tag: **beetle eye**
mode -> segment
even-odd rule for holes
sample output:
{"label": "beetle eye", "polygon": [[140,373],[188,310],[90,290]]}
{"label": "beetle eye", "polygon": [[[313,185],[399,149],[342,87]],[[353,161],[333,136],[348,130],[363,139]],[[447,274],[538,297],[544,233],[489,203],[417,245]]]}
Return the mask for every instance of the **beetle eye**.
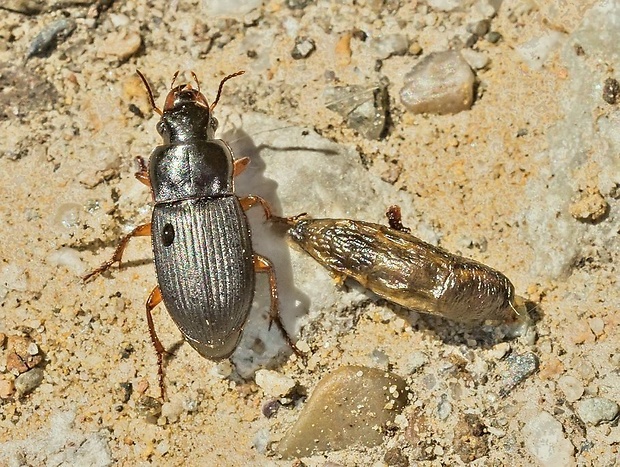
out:
{"label": "beetle eye", "polygon": [[166,223],[163,228],[162,235],[162,241],[164,246],[166,247],[171,246],[173,242],[175,237],[175,232],[173,227],[170,223]]}
{"label": "beetle eye", "polygon": [[214,132],[215,131],[216,131],[219,125],[219,124],[218,120],[214,117],[211,117],[210,124],[210,125]]}

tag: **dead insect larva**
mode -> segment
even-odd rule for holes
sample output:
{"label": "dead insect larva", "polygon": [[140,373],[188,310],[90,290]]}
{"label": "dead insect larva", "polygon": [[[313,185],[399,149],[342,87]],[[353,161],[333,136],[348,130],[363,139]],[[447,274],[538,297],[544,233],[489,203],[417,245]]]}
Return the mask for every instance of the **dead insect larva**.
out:
{"label": "dead insect larva", "polygon": [[292,240],[321,264],[337,275],[352,278],[379,296],[409,309],[463,322],[470,322],[488,319],[505,319],[517,313],[513,284],[504,274],[476,261],[452,254],[441,248],[426,243],[410,234],[400,221],[400,209],[396,206],[388,210],[389,227],[378,224],[347,219],[313,219],[300,216],[283,219],[289,226],[287,233]]}

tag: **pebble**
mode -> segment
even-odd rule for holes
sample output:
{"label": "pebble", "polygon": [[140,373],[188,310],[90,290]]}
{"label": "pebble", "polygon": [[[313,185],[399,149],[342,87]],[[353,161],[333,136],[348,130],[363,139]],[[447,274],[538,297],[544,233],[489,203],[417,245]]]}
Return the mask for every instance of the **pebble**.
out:
{"label": "pebble", "polygon": [[262,389],[266,396],[273,397],[283,397],[291,393],[291,391],[296,387],[296,381],[289,377],[272,370],[261,369],[256,372],[255,379],[256,384]]}
{"label": "pebble", "polygon": [[183,403],[181,399],[177,397],[177,398],[165,402],[161,407],[161,415],[165,417],[170,422],[176,422],[180,417],[184,410]]}
{"label": "pebble", "polygon": [[56,48],[57,44],[71,35],[76,28],[76,23],[73,19],[67,18],[62,18],[48,25],[33,39],[27,53],[27,58],[44,56]]}
{"label": "pebble", "polygon": [[524,428],[523,433],[525,441],[525,446],[529,453],[538,461],[539,465],[546,466],[566,466],[574,464],[573,456],[575,449],[571,443],[564,435],[562,424],[554,418],[549,413],[542,411],[529,419]]}
{"label": "pebble", "polygon": [[[6,370],[15,375],[28,372],[42,362],[43,356],[38,351],[38,347],[31,337],[27,336],[9,336],[7,340]],[[37,352],[32,354],[36,346]]]}
{"label": "pebble", "polygon": [[467,48],[462,50],[461,49],[461,54],[470,66],[472,69],[479,70],[485,68],[489,63],[489,59],[484,53],[480,52]]}
{"label": "pebble", "polygon": [[520,43],[514,50],[531,69],[536,71],[540,70],[555,50],[559,47],[563,40],[564,36],[560,31],[549,31],[533,38],[526,42]]}
{"label": "pebble", "polygon": [[10,397],[11,397],[15,390],[14,383],[14,381],[10,379],[5,379],[4,377],[0,377],[0,399],[6,399]]}
{"label": "pebble", "polygon": [[303,36],[295,38],[295,44],[291,53],[292,58],[296,60],[307,58],[316,48],[315,42],[310,38]]}
{"label": "pebble", "polygon": [[617,103],[620,96],[620,83],[615,78],[609,78],[604,81],[602,97],[608,104],[613,105]]}
{"label": "pebble", "polygon": [[427,419],[422,408],[416,407],[407,415],[408,424],[405,433],[405,438],[407,442],[411,447],[411,459],[418,461],[431,460],[435,457],[434,450],[437,440],[436,433],[432,424]]}
{"label": "pebble", "polygon": [[390,467],[407,467],[410,465],[407,456],[404,455],[401,448],[395,447],[394,448],[388,449],[384,455],[383,459],[386,464]]}
{"label": "pebble", "polygon": [[325,376],[318,384],[300,414],[294,425],[286,434],[280,443],[278,451],[284,458],[303,457],[322,451],[340,450],[355,445],[374,446],[383,443],[382,427],[394,421],[397,414],[401,412],[407,400],[407,394],[404,380],[395,374],[376,369],[359,366],[344,366]]}
{"label": "pebble", "polygon": [[428,5],[432,7],[432,8],[436,10],[449,12],[456,9],[460,7],[462,2],[461,0],[428,0]]}
{"label": "pebble", "polygon": [[147,419],[151,423],[156,423],[158,419],[162,412],[162,404],[159,400],[149,396],[143,395],[136,402],[135,408],[139,415]]}
{"label": "pebble", "polygon": [[270,418],[274,416],[278,411],[281,406],[281,405],[280,401],[276,400],[275,398],[264,403],[262,410],[263,415],[267,418]]}
{"label": "pebble", "polygon": [[424,352],[420,351],[414,351],[409,354],[405,359],[403,366],[404,370],[407,374],[413,374],[429,362],[428,358]]}
{"label": "pebble", "polygon": [[477,35],[475,36],[481,37],[488,33],[490,26],[490,20],[485,19],[472,23],[471,23],[466,26],[466,30],[471,33]]}
{"label": "pebble", "polygon": [[389,358],[387,354],[383,351],[378,349],[374,349],[370,354],[370,357],[373,363],[372,365],[384,370],[387,370],[389,366]]}
{"label": "pebble", "polygon": [[28,15],[34,15],[39,13],[44,10],[46,6],[45,2],[36,0],[3,0],[3,7],[9,10],[21,13]]}
{"label": "pebble", "polygon": [[454,429],[454,439],[453,443],[455,453],[459,455],[462,461],[468,464],[479,458],[486,456],[489,452],[488,437],[485,426],[481,419],[476,414],[465,414],[461,416]]}
{"label": "pebble", "polygon": [[599,317],[595,317],[588,319],[588,323],[591,330],[597,337],[600,337],[604,332],[605,324],[603,319]]}
{"label": "pebble", "polygon": [[589,398],[578,403],[576,411],[581,420],[590,425],[598,425],[603,422],[608,422],[616,418],[620,410],[619,404],[609,399],[600,397]]}
{"label": "pebble", "polygon": [[44,373],[42,368],[34,368],[31,370],[23,373],[16,378],[14,383],[15,389],[20,397],[27,394],[31,392],[41,384],[43,380]]}
{"label": "pebble", "polygon": [[604,219],[609,211],[609,205],[598,189],[586,190],[578,196],[580,197],[569,206],[569,211],[573,218],[583,222],[596,223]]}
{"label": "pebble", "polygon": [[80,276],[85,272],[86,268],[82,260],[79,252],[75,249],[68,247],[61,247],[60,249],[51,252],[47,255],[46,260],[51,266],[64,267],[79,276]]}
{"label": "pebble", "polygon": [[402,34],[388,34],[379,36],[373,39],[371,45],[375,57],[381,60],[387,59],[391,56],[405,55],[409,48],[409,42],[406,36]]}
{"label": "pebble", "polygon": [[498,32],[494,31],[490,31],[485,37],[486,40],[491,43],[494,44],[498,42],[502,39],[502,35]]}
{"label": "pebble", "polygon": [[439,403],[437,407],[437,414],[439,419],[442,420],[446,420],[450,415],[452,411],[452,405],[449,401],[444,398],[446,397],[442,397],[442,399]]}
{"label": "pebble", "polygon": [[113,56],[122,61],[127,60],[138,52],[142,44],[142,39],[139,33],[131,31],[122,31],[112,33],[109,35],[99,49],[104,54]]}
{"label": "pebble", "polygon": [[500,396],[505,397],[520,383],[535,372],[538,368],[539,364],[539,359],[534,353],[529,352],[522,354],[513,354],[508,356],[505,360],[506,367],[502,373],[503,374],[502,387],[500,390]]}
{"label": "pebble", "polygon": [[366,86],[356,85],[325,88],[324,95],[327,102],[326,107],[342,116],[349,127],[357,131],[366,138],[375,140],[381,137],[385,128],[388,105],[387,87],[380,83],[375,86]]}
{"label": "pebble", "polygon": [[405,75],[405,84],[400,92],[401,102],[408,110],[414,113],[453,114],[470,108],[473,102],[475,76],[467,62],[459,52],[453,51],[446,51],[437,53],[432,53],[416,64],[410,72]]}
{"label": "pebble", "polygon": [[558,381],[558,385],[560,389],[563,393],[565,398],[568,402],[574,402],[581,398],[584,393],[584,386],[582,382],[574,376],[569,375],[565,375],[560,377]]}

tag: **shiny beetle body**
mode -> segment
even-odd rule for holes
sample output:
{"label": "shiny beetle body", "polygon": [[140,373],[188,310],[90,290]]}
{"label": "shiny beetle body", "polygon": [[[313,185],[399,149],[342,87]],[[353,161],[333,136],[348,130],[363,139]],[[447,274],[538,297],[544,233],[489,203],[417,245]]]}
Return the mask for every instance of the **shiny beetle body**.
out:
{"label": "shiny beetle body", "polygon": [[158,282],[164,304],[188,343],[207,359],[220,359],[229,356],[237,346],[253,300],[255,280],[252,248],[249,225],[233,186],[233,153],[223,141],[214,139],[214,124],[208,107],[203,104],[196,90],[177,88],[171,91],[157,129],[165,141],[152,152],[149,164],[149,176],[155,203],[152,215],[152,243]]}
{"label": "shiny beetle body", "polygon": [[158,283],[147,300],[146,310],[150,336],[157,353],[161,395],[164,399],[163,356],[165,349],[156,334],[151,311],[163,300],[169,313],[188,343],[205,358],[217,360],[230,356],[237,347],[253,301],[255,284],[255,272],[268,272],[271,296],[270,321],[277,325],[294,351],[298,352],[282,325],[279,315],[275,273],[269,260],[253,252],[249,224],[244,211],[258,204],[262,207],[268,220],[271,216],[270,208],[262,198],[252,195],[240,198],[235,195],[233,177],[241,172],[249,162],[248,158],[234,159],[231,149],[224,141],[214,138],[217,122],[211,113],[219,99],[225,81],[244,72],[233,73],[222,80],[215,101],[210,106],[201,91],[196,77],[197,90],[188,84],[174,87],[175,75],[162,111],[155,104],[152,92],[144,76],[138,72],[147,90],[151,106],[161,116],[157,129],[164,142],[151,153],[148,169],[142,158],[137,158],[141,170],[135,174],[137,179],[151,188],[154,204],[151,223],[140,225],[122,239],[112,258],[84,277],[84,281],[106,270],[121,259],[129,240],[136,236],[151,236]]}
{"label": "shiny beetle body", "polygon": [[345,219],[327,219],[291,218],[286,220],[290,226],[287,232],[290,238],[300,247],[337,276],[350,277],[382,298],[412,310],[435,315],[461,322],[471,322],[479,320],[508,318],[514,310],[514,286],[502,273],[475,261],[452,254],[441,248],[428,244],[413,236],[401,225],[399,214],[396,221],[390,218],[390,227],[367,222]]}

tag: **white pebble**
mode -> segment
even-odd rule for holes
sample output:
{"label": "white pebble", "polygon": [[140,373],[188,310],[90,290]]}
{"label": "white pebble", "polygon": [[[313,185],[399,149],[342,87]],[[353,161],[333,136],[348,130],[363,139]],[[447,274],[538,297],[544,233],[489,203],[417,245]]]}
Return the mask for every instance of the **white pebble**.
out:
{"label": "white pebble", "polygon": [[523,432],[525,439],[525,446],[532,456],[538,461],[539,465],[552,466],[563,466],[575,464],[573,456],[575,449],[571,442],[565,437],[562,424],[547,412],[542,411],[529,419],[524,428]]}
{"label": "white pebble", "polygon": [[584,387],[582,382],[578,379],[573,376],[569,375],[563,375],[558,381],[558,385],[564,394],[565,397],[568,402],[574,402],[578,400],[583,395],[584,391]]}
{"label": "white pebble", "polygon": [[414,351],[407,356],[404,365],[404,371],[408,374],[414,373],[428,363],[428,357],[421,351]]}
{"label": "white pebble", "polygon": [[470,66],[472,68],[477,70],[485,68],[489,64],[489,59],[484,53],[476,51],[471,49],[466,48],[461,50],[461,54]]}
{"label": "white pebble", "polygon": [[291,392],[297,383],[291,378],[272,370],[261,369],[256,372],[255,380],[257,385],[262,388],[266,396],[279,397],[285,396]]}
{"label": "white pebble", "polygon": [[588,323],[593,333],[598,337],[602,335],[604,331],[605,324],[603,320],[599,317],[595,317],[588,320]]}
{"label": "white pebble", "polygon": [[64,267],[79,276],[83,274],[86,268],[78,252],[71,248],[67,247],[63,247],[49,254],[46,261],[51,265],[57,267]]}

